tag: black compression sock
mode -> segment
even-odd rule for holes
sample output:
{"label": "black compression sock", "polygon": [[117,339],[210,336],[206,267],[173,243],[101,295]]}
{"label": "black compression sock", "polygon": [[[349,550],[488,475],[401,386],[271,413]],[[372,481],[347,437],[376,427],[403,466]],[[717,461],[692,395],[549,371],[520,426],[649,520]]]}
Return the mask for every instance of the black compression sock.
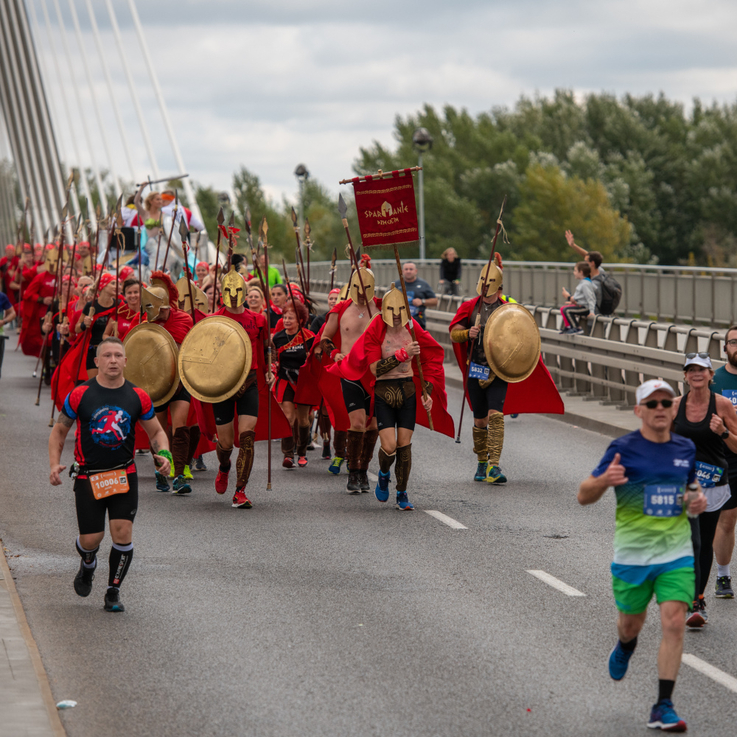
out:
{"label": "black compression sock", "polygon": [[634,651],[637,645],[637,637],[636,637],[626,643],[625,643],[620,640],[621,647],[625,652],[629,652]]}
{"label": "black compression sock", "polygon": [[110,551],[109,564],[109,578],[108,587],[119,587],[123,580],[130,566],[133,555],[133,547],[132,543],[125,545],[114,543]]}
{"label": "black compression sock", "polygon": [[669,680],[659,679],[659,692],[658,701],[669,700],[671,699],[673,690],[675,685],[675,680]]}
{"label": "black compression sock", "polygon": [[85,568],[95,568],[97,564],[96,556],[99,550],[99,546],[92,550],[87,550],[82,547],[80,543],[79,536],[76,541],[76,549],[82,559]]}

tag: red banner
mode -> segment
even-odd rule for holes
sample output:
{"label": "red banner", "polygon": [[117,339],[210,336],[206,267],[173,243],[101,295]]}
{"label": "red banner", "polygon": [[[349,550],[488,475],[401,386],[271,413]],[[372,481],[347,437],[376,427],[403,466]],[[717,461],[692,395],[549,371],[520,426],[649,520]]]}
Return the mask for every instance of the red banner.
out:
{"label": "red banner", "polygon": [[357,212],[363,247],[367,248],[419,241],[418,221],[415,202],[414,181],[411,172],[392,172],[392,176],[383,178],[367,176],[362,182],[357,178],[352,181],[354,188]]}

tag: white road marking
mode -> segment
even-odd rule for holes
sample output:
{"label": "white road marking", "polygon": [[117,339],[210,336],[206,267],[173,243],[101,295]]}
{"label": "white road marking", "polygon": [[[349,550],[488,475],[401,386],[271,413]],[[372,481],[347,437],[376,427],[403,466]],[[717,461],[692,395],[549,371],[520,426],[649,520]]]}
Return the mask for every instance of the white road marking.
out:
{"label": "white road marking", "polygon": [[578,597],[585,597],[586,595],[544,571],[540,570],[528,570],[527,572],[554,588],[555,588],[569,596]]}
{"label": "white road marking", "polygon": [[737,694],[737,678],[733,677],[692,654],[683,653],[682,658],[682,662],[688,665],[720,684]]}
{"label": "white road marking", "polygon": [[438,511],[432,510],[424,510],[427,514],[435,518],[454,529],[464,530],[468,528],[459,522],[448,516]]}

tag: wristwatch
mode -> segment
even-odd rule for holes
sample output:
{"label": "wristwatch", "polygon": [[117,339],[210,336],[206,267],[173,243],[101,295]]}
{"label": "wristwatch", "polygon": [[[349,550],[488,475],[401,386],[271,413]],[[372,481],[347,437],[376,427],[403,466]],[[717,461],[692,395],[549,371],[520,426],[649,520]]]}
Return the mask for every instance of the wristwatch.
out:
{"label": "wristwatch", "polygon": [[729,431],[725,429],[725,431],[720,435],[721,439],[726,440],[729,436],[730,435]]}

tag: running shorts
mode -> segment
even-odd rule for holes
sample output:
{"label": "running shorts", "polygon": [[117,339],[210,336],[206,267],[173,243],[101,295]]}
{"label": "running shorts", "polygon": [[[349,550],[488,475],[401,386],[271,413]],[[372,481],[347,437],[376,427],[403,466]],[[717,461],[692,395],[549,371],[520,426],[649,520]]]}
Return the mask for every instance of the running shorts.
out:
{"label": "running shorts", "polygon": [[138,505],[138,490],[137,473],[130,471],[127,475],[129,486],[128,492],[120,494],[115,494],[99,500],[95,499],[89,479],[75,479],[74,488],[79,534],[91,534],[104,532],[106,511],[109,520],[123,519],[133,522],[135,517]]}
{"label": "running shorts", "polygon": [[694,599],[695,583],[694,557],[688,556],[664,564],[639,566],[612,563],[613,592],[617,609],[625,614],[639,614],[645,611],[654,593],[658,604],[668,601],[681,601],[690,605]]}
{"label": "running shorts", "polygon": [[234,397],[221,402],[213,403],[213,409],[216,425],[225,425],[233,422],[236,410],[239,417],[247,415],[257,417],[259,410],[259,400],[258,383],[254,380],[251,384],[239,398]]}
{"label": "running shorts", "polygon": [[508,383],[497,376],[487,388],[481,388],[479,379],[473,378],[469,378],[467,384],[467,389],[473,412],[474,419],[485,419],[492,410],[502,413],[507,390]]}
{"label": "running shorts", "polygon": [[352,381],[341,378],[341,386],[345,405],[348,413],[358,410],[363,409],[367,415],[370,414],[371,402],[371,396],[365,389],[360,381]]}

